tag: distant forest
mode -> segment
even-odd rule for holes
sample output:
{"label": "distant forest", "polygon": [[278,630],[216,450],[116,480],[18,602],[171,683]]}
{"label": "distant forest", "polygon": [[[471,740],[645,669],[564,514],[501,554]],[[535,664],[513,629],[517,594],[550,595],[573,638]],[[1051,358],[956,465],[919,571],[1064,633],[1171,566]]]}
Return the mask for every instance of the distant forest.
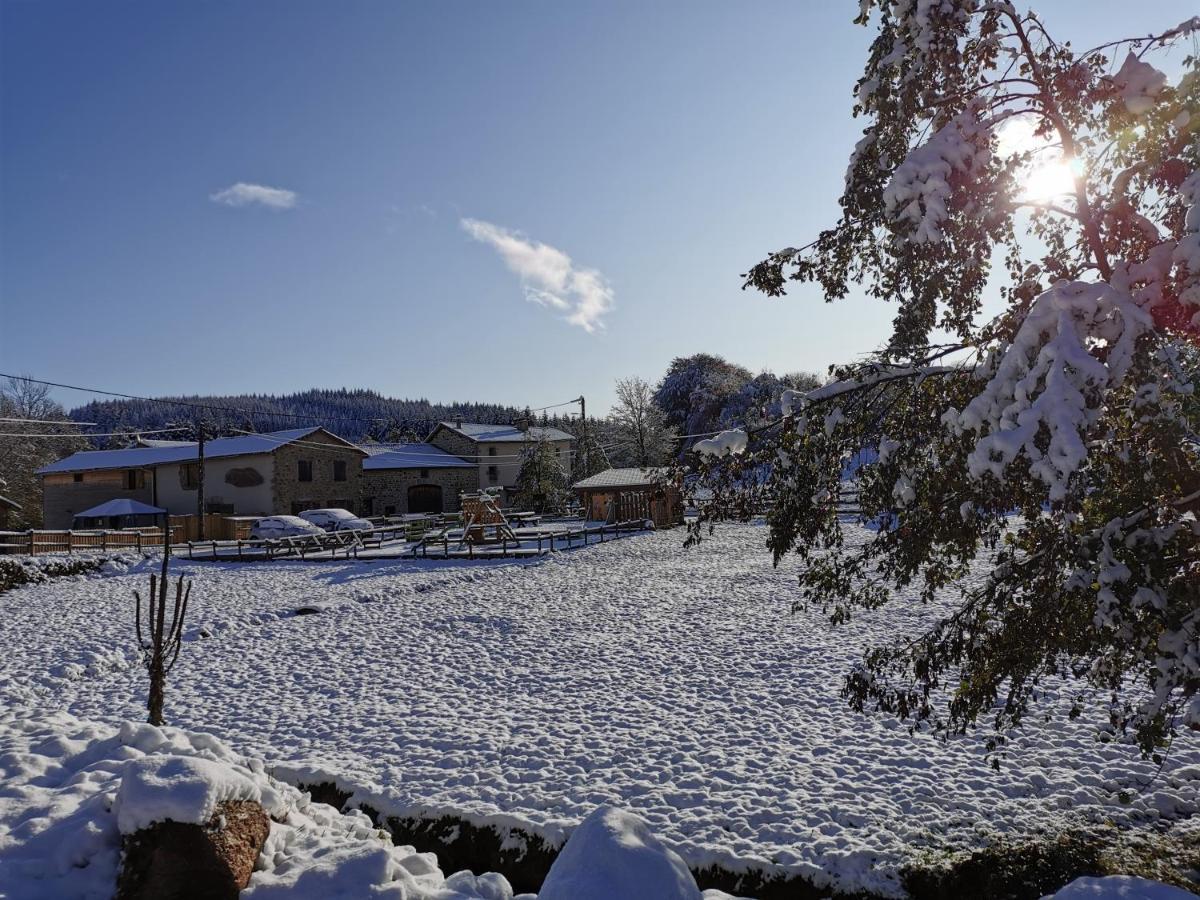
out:
{"label": "distant forest", "polygon": [[[97,432],[136,433],[181,426],[193,427],[202,417],[208,436],[234,435],[240,431],[264,432],[322,425],[347,440],[390,442],[423,440],[440,420],[461,420],[489,424],[512,424],[523,411],[511,406],[476,403],[435,404],[426,400],[394,399],[369,390],[311,390],[285,395],[245,395],[166,397],[153,400],[115,400],[93,401],[69,411],[71,419],[97,423]],[[537,423],[568,427],[570,422],[561,416],[548,417],[543,413],[535,415]],[[96,440],[98,446],[125,446],[129,439],[118,437],[105,442]],[[151,437],[192,439],[192,433],[181,432]]]}

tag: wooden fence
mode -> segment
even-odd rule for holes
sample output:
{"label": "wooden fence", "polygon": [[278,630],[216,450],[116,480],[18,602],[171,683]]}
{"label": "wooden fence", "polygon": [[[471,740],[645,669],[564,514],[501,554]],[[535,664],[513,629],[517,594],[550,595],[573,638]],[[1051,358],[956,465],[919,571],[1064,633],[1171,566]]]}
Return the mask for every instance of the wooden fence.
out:
{"label": "wooden fence", "polygon": [[[0,532],[0,553],[35,555],[61,553],[69,554],[102,552],[131,549],[137,551],[150,550],[163,546],[163,532],[161,528],[129,529],[128,530],[50,531]],[[171,531],[172,544],[179,542],[182,535],[182,530],[172,524]]]}

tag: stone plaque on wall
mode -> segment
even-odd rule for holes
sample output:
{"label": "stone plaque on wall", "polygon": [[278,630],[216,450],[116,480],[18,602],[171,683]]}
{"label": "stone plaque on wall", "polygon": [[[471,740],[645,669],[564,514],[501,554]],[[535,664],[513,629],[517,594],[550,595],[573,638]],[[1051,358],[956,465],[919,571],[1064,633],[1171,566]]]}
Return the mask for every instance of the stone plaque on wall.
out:
{"label": "stone plaque on wall", "polygon": [[245,488],[257,486],[264,483],[264,479],[257,469],[250,467],[232,468],[226,473],[225,482],[233,486],[241,488]]}

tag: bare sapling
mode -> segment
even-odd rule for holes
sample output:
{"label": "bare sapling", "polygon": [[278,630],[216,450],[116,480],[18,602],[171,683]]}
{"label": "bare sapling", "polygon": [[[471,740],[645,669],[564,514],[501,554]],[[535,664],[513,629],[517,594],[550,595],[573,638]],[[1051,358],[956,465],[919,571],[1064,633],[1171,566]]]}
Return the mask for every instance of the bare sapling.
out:
{"label": "bare sapling", "polygon": [[135,620],[138,642],[150,679],[148,699],[148,722],[156,726],[164,725],[163,716],[165,680],[178,658],[181,647],[182,630],[187,610],[192,584],[181,576],[175,581],[170,620],[167,616],[169,587],[168,568],[170,553],[170,530],[168,525],[165,529],[161,575],[151,575],[148,601],[145,605],[145,619],[143,624],[143,602],[139,592],[134,590],[136,602]]}

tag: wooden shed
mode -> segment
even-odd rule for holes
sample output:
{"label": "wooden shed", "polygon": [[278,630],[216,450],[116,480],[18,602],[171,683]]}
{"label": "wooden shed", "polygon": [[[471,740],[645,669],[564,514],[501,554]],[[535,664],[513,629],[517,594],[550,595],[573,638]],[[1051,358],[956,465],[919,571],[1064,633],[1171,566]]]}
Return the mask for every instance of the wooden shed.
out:
{"label": "wooden shed", "polygon": [[584,508],[585,517],[592,520],[619,522],[647,519],[652,520],[656,527],[667,527],[683,523],[683,506],[681,492],[669,480],[665,468],[616,468],[606,470],[574,484]]}

